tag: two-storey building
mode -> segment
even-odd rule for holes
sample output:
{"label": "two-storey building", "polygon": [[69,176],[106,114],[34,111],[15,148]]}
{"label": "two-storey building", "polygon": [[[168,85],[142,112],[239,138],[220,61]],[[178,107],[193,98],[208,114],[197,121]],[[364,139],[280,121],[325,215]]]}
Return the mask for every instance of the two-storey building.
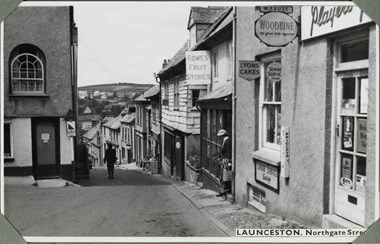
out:
{"label": "two-storey building", "polygon": [[73,17],[73,7],[19,7],[7,17],[4,23],[4,79],[4,171],[5,175],[32,175],[37,179],[42,178],[59,177],[71,180],[75,151],[74,141],[69,136],[75,136],[73,123],[68,129],[66,120],[76,120],[76,107],[77,85],[76,81],[77,41],[77,31]]}
{"label": "two-storey building", "polygon": [[134,136],[135,144],[135,153],[136,164],[140,166],[142,166],[143,160],[147,155],[148,153],[147,142],[147,112],[146,107],[149,106],[149,101],[145,99],[143,94],[142,94],[134,100],[135,104],[136,111],[135,120],[135,132]]}
{"label": "two-storey building", "polygon": [[148,90],[143,94],[145,99],[147,99],[150,101],[150,105],[147,108],[147,127],[148,152],[150,152],[151,159],[157,162],[157,168],[154,168],[155,173],[159,173],[161,166],[161,161],[160,157],[161,153],[160,132],[160,117],[161,119],[160,112],[160,85],[158,84]]}
{"label": "two-storey building", "polygon": [[121,135],[120,131],[121,125],[121,120],[123,116],[124,115],[120,114],[118,116],[102,124],[102,152],[104,156],[107,148],[107,144],[111,144],[112,146],[116,151],[116,155],[118,159],[117,162],[120,162],[121,156]]}
{"label": "two-storey building", "polygon": [[121,120],[121,125],[122,143],[121,141],[122,152],[121,163],[123,164],[127,164],[131,163],[136,160],[135,159],[135,137],[134,139],[135,131],[135,116],[136,116],[135,112],[127,112]]}

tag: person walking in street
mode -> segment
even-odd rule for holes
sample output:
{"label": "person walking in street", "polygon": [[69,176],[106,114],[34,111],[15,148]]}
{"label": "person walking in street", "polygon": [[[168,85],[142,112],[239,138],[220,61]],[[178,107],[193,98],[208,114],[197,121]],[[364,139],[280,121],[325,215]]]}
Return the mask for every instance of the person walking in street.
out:
{"label": "person walking in street", "polygon": [[107,163],[108,173],[109,177],[107,178],[112,179],[114,178],[114,165],[117,160],[116,154],[116,150],[112,148],[112,144],[109,143],[105,153],[104,163],[108,162]]}
{"label": "person walking in street", "polygon": [[223,136],[223,141],[220,153],[221,155],[221,160],[219,160],[221,168],[220,180],[222,184],[222,188],[223,190],[216,196],[221,196],[225,195],[230,192],[231,192],[231,170],[232,172],[231,154],[232,148],[231,139],[227,131],[223,129],[222,129],[218,131],[217,136],[219,137]]}

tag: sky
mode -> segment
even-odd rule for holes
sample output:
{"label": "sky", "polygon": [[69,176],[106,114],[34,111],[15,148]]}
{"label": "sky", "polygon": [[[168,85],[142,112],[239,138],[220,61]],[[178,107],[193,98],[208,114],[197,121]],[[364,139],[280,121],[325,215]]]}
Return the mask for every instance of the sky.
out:
{"label": "sky", "polygon": [[191,6],[208,6],[208,3],[174,2],[25,2],[20,6],[74,5],[74,19],[78,28],[78,86],[127,82],[132,83],[155,84],[155,79],[153,75],[161,70],[164,59],[171,59],[187,40],[189,36],[187,25]]}

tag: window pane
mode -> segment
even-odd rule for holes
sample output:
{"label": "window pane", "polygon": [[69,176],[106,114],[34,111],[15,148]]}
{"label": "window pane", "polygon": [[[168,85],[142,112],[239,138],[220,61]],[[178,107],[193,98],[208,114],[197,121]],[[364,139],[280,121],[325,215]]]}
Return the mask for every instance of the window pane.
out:
{"label": "window pane", "polygon": [[266,123],[267,129],[266,138],[266,142],[273,143],[275,142],[275,107],[273,106],[268,105],[267,108],[267,118]]}
{"label": "window pane", "polygon": [[281,145],[281,106],[277,106],[277,133],[276,140],[277,138],[276,144]]}
{"label": "window pane", "polygon": [[342,154],[341,161],[341,170],[340,185],[348,189],[352,189],[353,183],[352,179],[353,167],[353,156],[351,155],[346,154]]}
{"label": "window pane", "polygon": [[353,147],[354,135],[353,131],[354,127],[354,121],[353,117],[345,116],[346,117],[342,117],[342,146],[341,146],[343,150],[352,151],[353,151]]}
{"label": "window pane", "polygon": [[365,192],[366,180],[366,158],[362,157],[357,157],[357,161],[356,180],[356,190],[360,192]]}
{"label": "window pane", "polygon": [[342,79],[343,94],[342,95],[342,111],[340,111],[344,114],[355,114],[356,103],[355,96],[355,78],[353,77],[349,78],[346,78]]}
{"label": "window pane", "polygon": [[368,40],[364,40],[357,42],[341,45],[341,62],[346,62],[369,59],[368,58],[369,50],[369,40],[367,39]]}
{"label": "window pane", "polygon": [[275,89],[275,101],[276,101],[280,102],[281,100],[281,81],[278,81],[274,83]]}
{"label": "window pane", "polygon": [[359,104],[359,113],[365,114],[367,113],[368,103],[368,78],[361,78],[359,82],[360,86],[359,87],[360,91]]}
{"label": "window pane", "polygon": [[273,99],[273,82],[267,78],[265,78],[265,88],[264,92],[265,98],[264,96],[265,101],[272,101]]}
{"label": "window pane", "polygon": [[367,142],[367,119],[358,119],[357,122],[357,129],[356,136],[357,144],[356,148],[357,152],[366,154]]}
{"label": "window pane", "polygon": [[4,156],[6,157],[10,157],[11,155],[11,139],[10,128],[10,124],[4,124]]}

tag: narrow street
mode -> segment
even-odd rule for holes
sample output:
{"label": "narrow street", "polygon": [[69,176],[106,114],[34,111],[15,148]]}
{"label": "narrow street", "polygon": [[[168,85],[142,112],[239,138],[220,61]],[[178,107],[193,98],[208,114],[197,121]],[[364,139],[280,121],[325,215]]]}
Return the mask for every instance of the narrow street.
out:
{"label": "narrow street", "polygon": [[60,188],[41,188],[34,186],[5,185],[5,216],[23,236],[120,236],[124,237],[133,236],[165,236],[169,237],[196,236],[224,236],[224,233],[211,222],[186,198],[170,183],[159,176],[153,176],[134,171],[115,169],[115,179],[108,179],[106,168],[94,168],[90,170],[92,176],[87,180],[80,180],[79,184],[84,187],[71,186]]}

